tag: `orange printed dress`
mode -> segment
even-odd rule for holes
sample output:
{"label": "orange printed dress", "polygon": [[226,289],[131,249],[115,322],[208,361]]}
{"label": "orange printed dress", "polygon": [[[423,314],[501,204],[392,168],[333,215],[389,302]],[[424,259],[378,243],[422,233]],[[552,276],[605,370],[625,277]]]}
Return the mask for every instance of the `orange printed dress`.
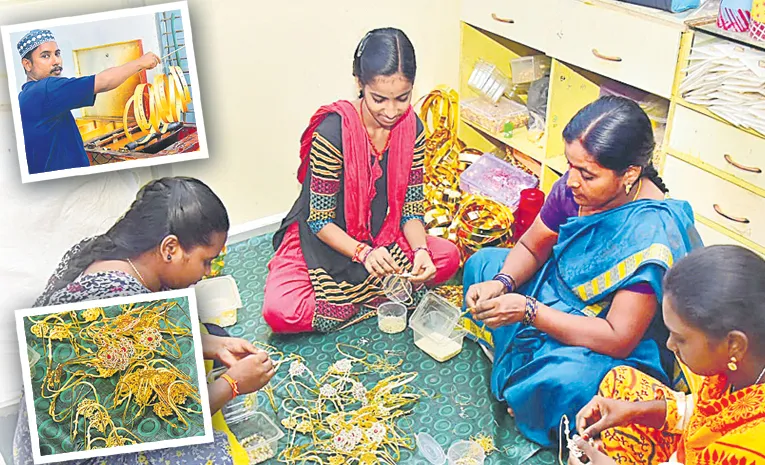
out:
{"label": "orange printed dress", "polygon": [[692,394],[686,394],[673,391],[652,378],[633,368],[621,366],[611,371],[602,381],[599,392],[601,396],[635,402],[660,399],[667,399],[667,416],[664,425],[660,430],[636,425],[605,430],[601,435],[606,453],[619,464],[657,464],[676,461],[688,465],[754,465],[765,464],[765,385],[755,385],[730,393],[725,376],[701,377],[692,373],[683,366]]}

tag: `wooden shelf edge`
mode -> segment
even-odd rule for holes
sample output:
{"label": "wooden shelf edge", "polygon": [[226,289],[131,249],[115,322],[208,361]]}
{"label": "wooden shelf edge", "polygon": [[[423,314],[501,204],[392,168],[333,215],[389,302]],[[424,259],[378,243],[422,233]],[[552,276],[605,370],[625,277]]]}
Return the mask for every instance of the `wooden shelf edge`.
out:
{"label": "wooden shelf edge", "polygon": [[765,139],[765,134],[762,134],[752,129],[740,127],[725,119],[717,115],[708,109],[706,107],[688,102],[680,96],[676,96],[677,105],[678,104],[688,109],[698,112],[737,129],[760,138]]}
{"label": "wooden shelf edge", "polygon": [[497,134],[473,122],[466,119],[461,119],[464,123],[491,138],[499,142],[523,153],[537,162],[541,164],[545,164],[544,148],[540,147],[526,139],[527,132],[526,128],[515,129],[513,137],[509,139],[500,134]]}

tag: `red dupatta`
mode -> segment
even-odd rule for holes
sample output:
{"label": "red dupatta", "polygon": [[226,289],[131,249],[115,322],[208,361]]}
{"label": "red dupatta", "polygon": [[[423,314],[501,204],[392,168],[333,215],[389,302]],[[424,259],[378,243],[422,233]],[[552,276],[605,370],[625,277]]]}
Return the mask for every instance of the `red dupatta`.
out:
{"label": "red dupatta", "polygon": [[319,125],[329,113],[338,113],[342,118],[342,145],[345,192],[344,196],[346,229],[348,234],[357,240],[365,242],[372,239],[375,247],[386,246],[394,242],[401,242],[402,235],[400,224],[413,158],[414,144],[416,136],[416,118],[411,106],[391,130],[390,141],[388,152],[388,172],[387,183],[389,210],[379,234],[375,238],[371,238],[371,203],[376,194],[375,183],[383,173],[376,157],[373,156],[367,133],[360,116],[351,102],[343,100],[323,106],[313,115],[307,128],[302,135],[300,152],[301,162],[297,176],[298,181],[302,184],[306,177],[310,162],[310,153],[313,135]]}

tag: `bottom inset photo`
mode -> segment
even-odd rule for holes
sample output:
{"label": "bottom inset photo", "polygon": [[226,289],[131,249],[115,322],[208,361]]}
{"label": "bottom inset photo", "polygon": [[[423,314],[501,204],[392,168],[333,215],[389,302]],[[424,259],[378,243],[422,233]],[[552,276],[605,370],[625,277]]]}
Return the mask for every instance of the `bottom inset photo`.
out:
{"label": "bottom inset photo", "polygon": [[28,353],[28,362],[22,360],[26,404],[35,463],[45,463],[212,442],[212,431],[195,297],[193,289],[16,311],[21,354]]}

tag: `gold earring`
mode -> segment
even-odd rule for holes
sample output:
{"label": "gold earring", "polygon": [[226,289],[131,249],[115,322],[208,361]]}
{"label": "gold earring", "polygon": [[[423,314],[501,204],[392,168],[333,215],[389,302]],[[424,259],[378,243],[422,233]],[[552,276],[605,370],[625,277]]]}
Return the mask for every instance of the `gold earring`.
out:
{"label": "gold earring", "polygon": [[630,192],[632,187],[632,184],[626,184],[625,187],[625,192],[628,196]]}
{"label": "gold earring", "polygon": [[727,365],[730,371],[737,371],[738,367],[737,365],[737,361],[736,357],[731,357],[730,361]]}

